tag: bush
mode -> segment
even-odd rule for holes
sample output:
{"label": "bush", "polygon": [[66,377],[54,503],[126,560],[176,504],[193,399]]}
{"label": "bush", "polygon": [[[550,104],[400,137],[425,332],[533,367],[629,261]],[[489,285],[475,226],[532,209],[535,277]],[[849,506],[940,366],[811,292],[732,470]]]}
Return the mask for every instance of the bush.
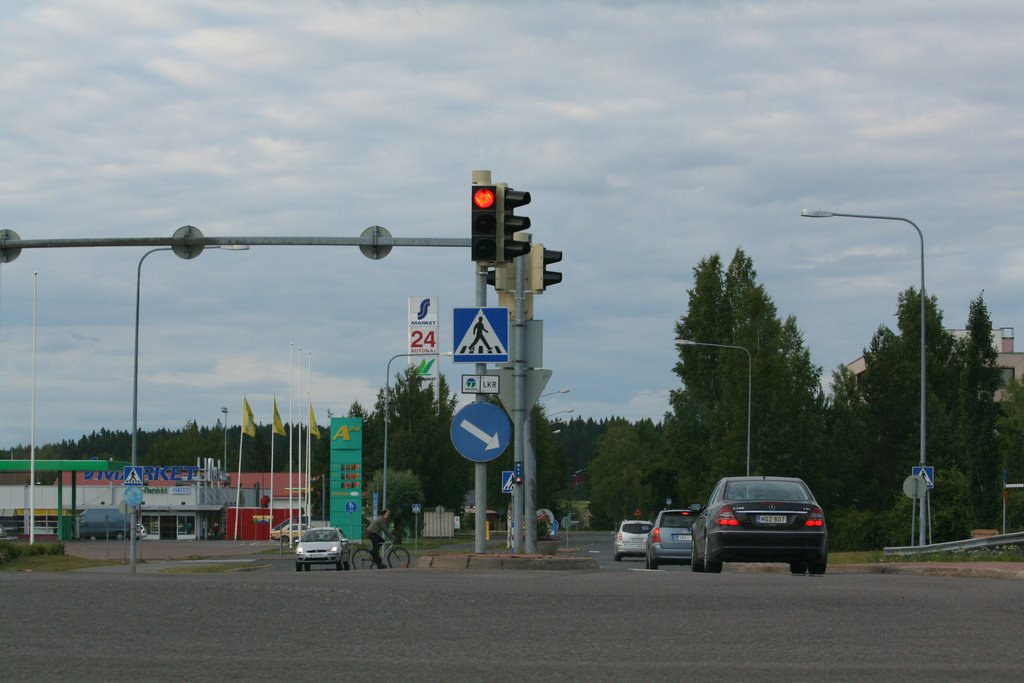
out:
{"label": "bush", "polygon": [[[909,510],[901,525],[895,510],[876,512],[864,510],[855,509],[838,511],[829,516],[827,520],[829,532],[829,551],[857,551],[878,550],[887,546],[908,545],[910,527]],[[904,526],[906,534],[901,536]]]}
{"label": "bush", "polygon": [[19,557],[37,556],[44,555],[65,555],[65,547],[63,543],[48,543],[32,544],[16,543],[8,541],[0,541],[0,563],[9,562]]}

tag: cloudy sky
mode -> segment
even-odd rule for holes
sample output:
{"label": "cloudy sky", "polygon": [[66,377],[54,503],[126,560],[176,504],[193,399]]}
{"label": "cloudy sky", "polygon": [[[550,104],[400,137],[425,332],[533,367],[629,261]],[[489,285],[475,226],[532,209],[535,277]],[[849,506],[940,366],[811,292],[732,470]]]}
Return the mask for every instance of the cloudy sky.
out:
{"label": "cloudy sky", "polygon": [[[795,315],[814,360],[826,373],[857,357],[879,324],[892,325],[898,292],[919,283],[920,249],[914,229],[899,222],[800,218],[803,208],[909,217],[925,232],[926,283],[952,328],[964,326],[969,302],[983,291],[995,326],[1024,328],[1024,251],[1019,223],[1024,213],[1024,5],[1017,0],[670,2],[154,2],[12,2],[0,10],[0,225],[27,239],[169,236],[182,225],[195,225],[207,236],[358,236],[367,226],[382,225],[397,237],[469,237],[468,187],[477,168],[531,194],[532,238],[564,253],[564,280],[534,302],[545,327],[544,365],[555,372],[549,389],[569,386],[571,393],[544,399],[549,413],[571,409],[581,416],[661,419],[676,381],[673,325],[685,311],[693,268],[702,257],[745,249],[782,316]],[[224,405],[237,426],[245,393],[260,422],[268,422],[274,393],[287,419],[289,392],[299,415],[297,359],[313,370],[306,384],[321,422],[357,400],[371,406],[393,355],[407,351],[407,297],[439,296],[443,350],[451,347],[451,309],[475,304],[473,270],[466,248],[400,248],[374,262],[352,247],[284,246],[237,252],[208,250],[192,261],[157,252],[142,267],[139,423],[145,429],[216,423]],[[36,292],[35,441],[75,439],[98,428],[131,429],[135,278],[144,247],[27,250],[0,268],[0,448],[30,443],[32,422],[33,288]],[[455,380],[467,367],[443,361],[442,370]]]}

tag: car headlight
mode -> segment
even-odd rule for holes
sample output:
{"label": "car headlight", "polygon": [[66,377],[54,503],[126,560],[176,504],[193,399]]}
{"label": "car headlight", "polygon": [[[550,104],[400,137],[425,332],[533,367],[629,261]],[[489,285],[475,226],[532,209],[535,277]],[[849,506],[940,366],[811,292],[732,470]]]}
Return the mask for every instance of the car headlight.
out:
{"label": "car headlight", "polygon": [[296,554],[300,555],[305,553],[305,549],[300,545],[296,547]]}
{"label": "car headlight", "polygon": [[334,553],[338,552],[339,549],[337,545],[336,546],[332,546],[330,552]]}

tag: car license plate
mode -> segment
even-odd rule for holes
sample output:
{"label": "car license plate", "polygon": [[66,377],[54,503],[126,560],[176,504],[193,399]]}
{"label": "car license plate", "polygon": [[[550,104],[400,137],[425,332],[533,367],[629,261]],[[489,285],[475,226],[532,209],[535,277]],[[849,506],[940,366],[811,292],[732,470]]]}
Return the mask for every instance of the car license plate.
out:
{"label": "car license plate", "polygon": [[691,534],[673,534],[673,540],[677,542],[683,541],[687,541],[691,540]]}
{"label": "car license plate", "polygon": [[778,525],[787,523],[787,515],[758,515],[758,524]]}

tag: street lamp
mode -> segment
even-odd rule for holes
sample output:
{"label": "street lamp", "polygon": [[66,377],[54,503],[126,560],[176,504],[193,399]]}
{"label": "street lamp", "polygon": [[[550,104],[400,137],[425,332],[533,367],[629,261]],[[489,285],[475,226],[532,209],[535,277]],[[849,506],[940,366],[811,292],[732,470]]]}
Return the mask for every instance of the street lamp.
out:
{"label": "street lamp", "polygon": [[224,461],[225,467],[227,464],[227,424],[228,407],[221,407],[221,411],[224,415],[222,425],[224,436]]}
{"label": "street lamp", "polygon": [[748,379],[747,432],[746,455],[746,476],[750,476],[751,454],[751,408],[752,386],[752,357],[749,350],[741,346],[700,342],[689,340],[679,340],[679,344],[686,345],[736,349],[742,350],[748,355]]}
{"label": "street lamp", "polygon": [[421,353],[401,353],[393,356],[387,363],[386,378],[386,385],[384,401],[384,428],[383,461],[382,500],[381,509],[387,509],[387,472],[388,450],[389,410],[391,363],[398,358],[407,357],[417,357],[426,355],[437,356],[440,354],[434,353],[425,354]]}
{"label": "street lamp", "polygon": [[[131,463],[133,467],[138,465],[137,446],[138,382],[139,342],[141,278],[141,269],[144,261],[150,254],[160,251],[172,251],[174,247],[158,247],[145,252],[138,262],[137,275],[134,338],[133,393],[131,451]],[[136,536],[135,529],[137,522],[137,508],[133,508],[131,516],[130,543],[130,563],[131,573],[136,573]],[[216,248],[232,250],[247,250],[249,245],[216,245],[208,248]]]}
{"label": "street lamp", "polygon": [[[903,217],[868,215],[808,210],[804,209],[801,213],[802,217],[820,218],[843,217],[878,220],[900,221],[908,224],[914,228],[918,234],[920,245],[920,422],[919,461],[923,468],[926,464],[926,312],[924,241],[922,230],[912,221]],[[922,505],[920,513],[919,546],[924,546],[926,542],[926,505]]]}

